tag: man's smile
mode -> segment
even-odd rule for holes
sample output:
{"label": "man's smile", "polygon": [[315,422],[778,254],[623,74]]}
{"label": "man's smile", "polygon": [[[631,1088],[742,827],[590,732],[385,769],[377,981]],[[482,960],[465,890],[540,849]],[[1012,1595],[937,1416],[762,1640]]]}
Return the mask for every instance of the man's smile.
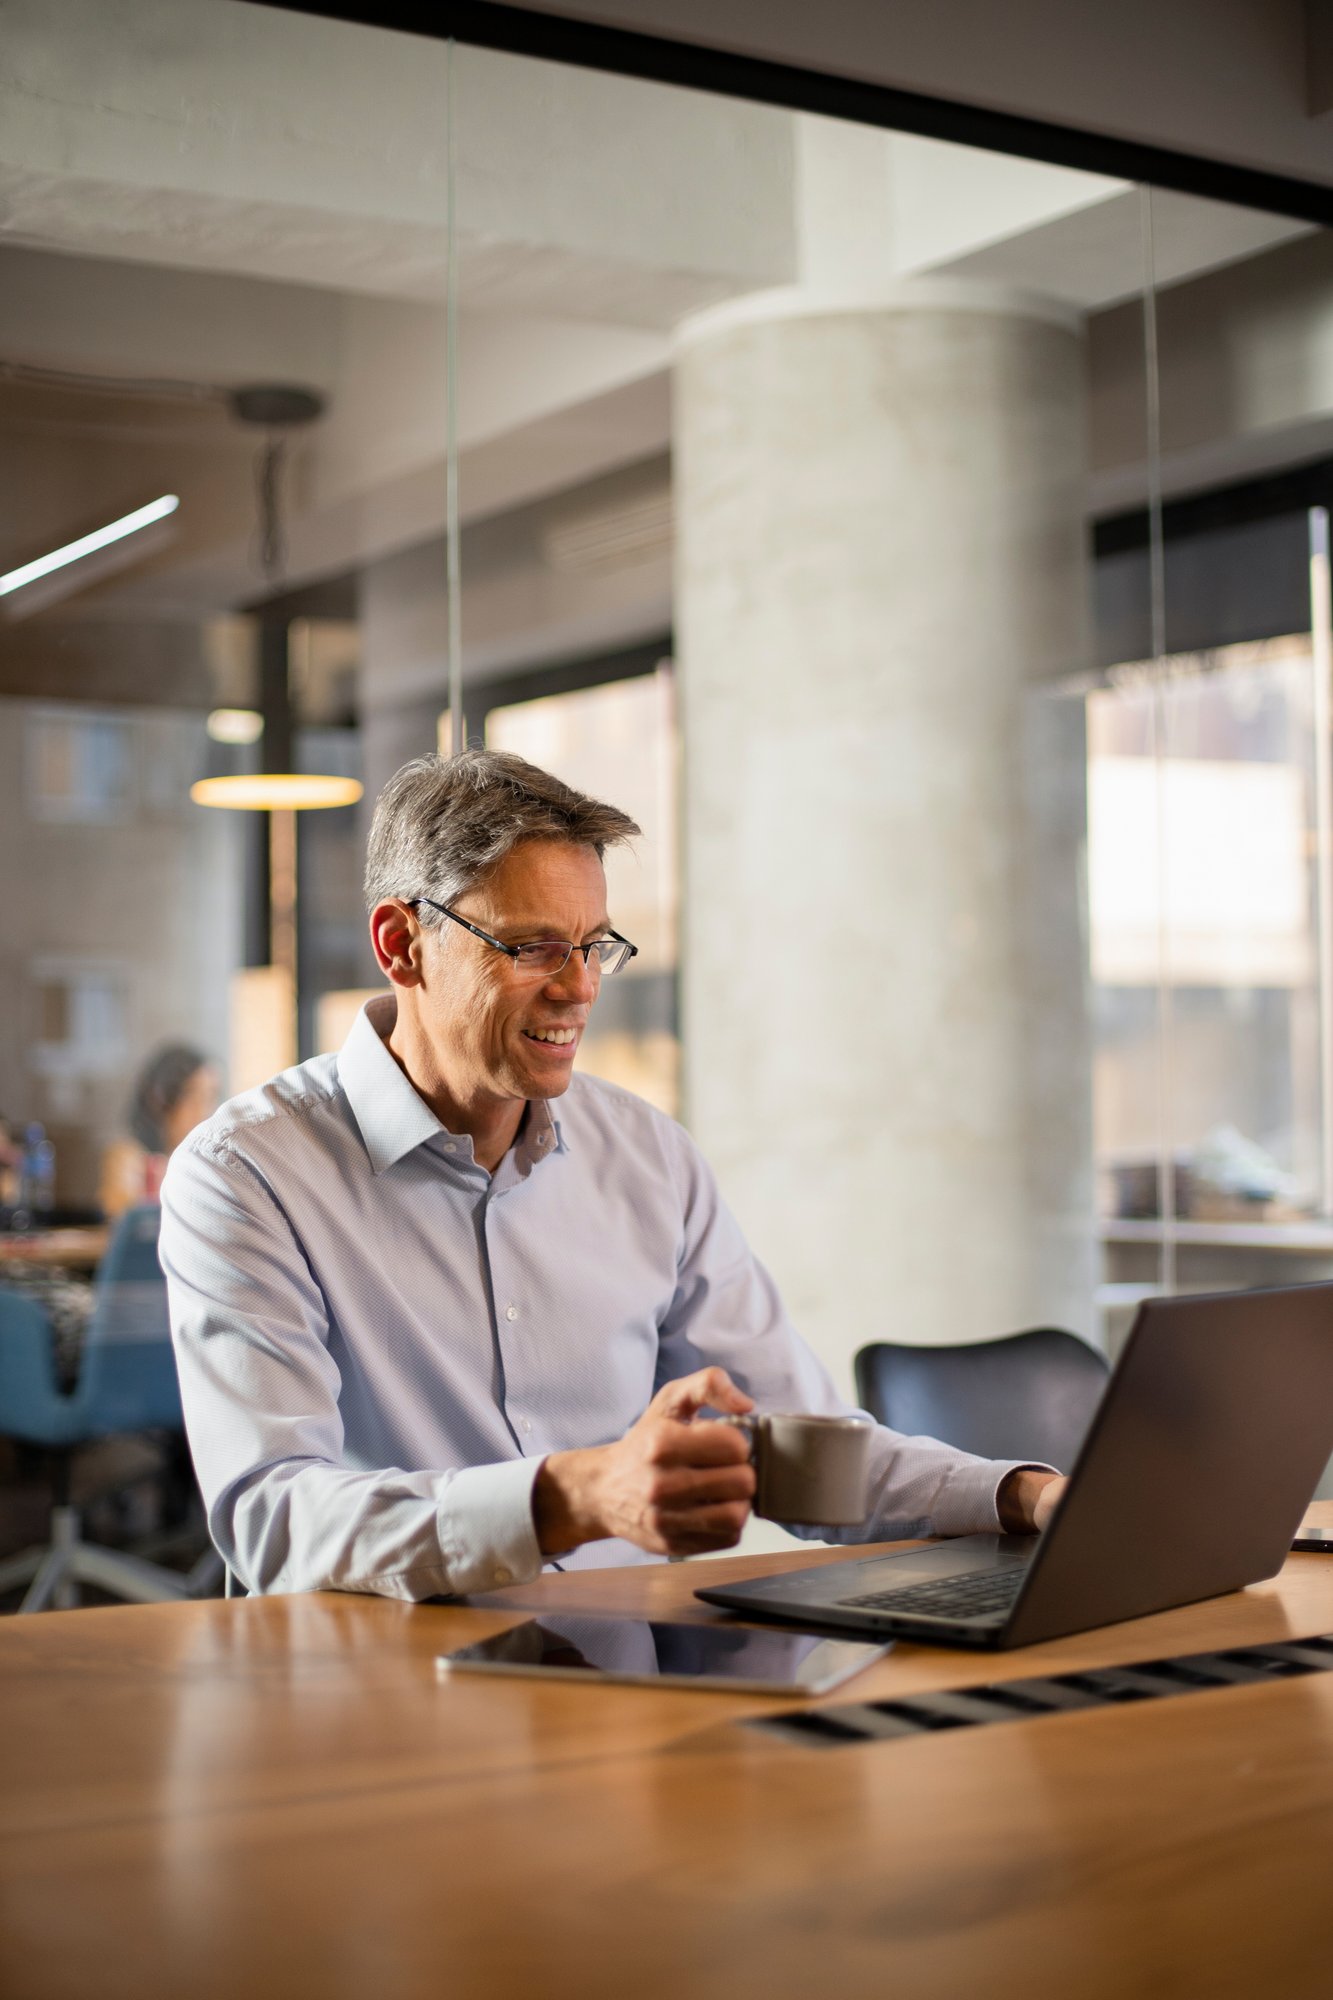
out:
{"label": "man's smile", "polygon": [[574,1024],[555,1024],[520,1030],[522,1039],[542,1058],[552,1064],[570,1066],[575,1058],[586,1022]]}

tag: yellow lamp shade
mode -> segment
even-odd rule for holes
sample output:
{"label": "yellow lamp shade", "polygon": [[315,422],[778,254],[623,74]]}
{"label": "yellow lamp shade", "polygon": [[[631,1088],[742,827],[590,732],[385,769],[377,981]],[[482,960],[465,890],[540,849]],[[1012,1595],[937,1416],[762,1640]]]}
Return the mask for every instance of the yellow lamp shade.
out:
{"label": "yellow lamp shade", "polygon": [[355,804],[363,795],[363,785],[357,780],[338,776],[297,773],[260,773],[223,776],[200,780],[191,786],[190,798],[200,805],[238,810],[299,810],[331,808]]}

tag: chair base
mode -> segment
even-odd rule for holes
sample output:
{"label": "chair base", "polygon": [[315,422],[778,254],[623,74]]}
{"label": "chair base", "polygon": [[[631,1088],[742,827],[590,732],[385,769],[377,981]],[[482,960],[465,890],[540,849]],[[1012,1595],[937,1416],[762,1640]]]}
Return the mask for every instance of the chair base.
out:
{"label": "chair base", "polygon": [[[223,1558],[209,1542],[183,1576],[187,1597],[201,1599],[216,1595],[223,1588],[226,1574]],[[200,1530],[197,1524],[189,1524],[183,1527],[165,1530],[138,1540],[132,1552],[136,1557],[153,1562],[159,1558],[184,1554],[197,1547],[200,1539]]]}
{"label": "chair base", "polygon": [[58,1505],[52,1509],[50,1544],[30,1549],[0,1563],[0,1593],[27,1583],[30,1587],[18,1608],[20,1613],[76,1608],[78,1584],[89,1584],[117,1598],[134,1603],[174,1602],[190,1599],[211,1574],[217,1559],[211,1550],[188,1576],[180,1575],[125,1552],[111,1550],[81,1540],[78,1513],[72,1506]]}

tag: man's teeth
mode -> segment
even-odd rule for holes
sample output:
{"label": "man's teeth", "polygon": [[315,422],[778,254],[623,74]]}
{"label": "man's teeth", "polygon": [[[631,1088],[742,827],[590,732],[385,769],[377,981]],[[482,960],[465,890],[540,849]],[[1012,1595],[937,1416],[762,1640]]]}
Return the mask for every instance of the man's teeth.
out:
{"label": "man's teeth", "polygon": [[531,1038],[560,1045],[566,1045],[573,1042],[576,1038],[576,1031],[568,1029],[553,1029],[544,1031],[527,1031]]}

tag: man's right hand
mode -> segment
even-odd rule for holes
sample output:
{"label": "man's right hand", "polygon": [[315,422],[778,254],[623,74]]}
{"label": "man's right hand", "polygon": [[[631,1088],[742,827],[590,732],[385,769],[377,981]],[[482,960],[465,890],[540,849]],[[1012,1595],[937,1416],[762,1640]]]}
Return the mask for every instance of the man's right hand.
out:
{"label": "man's right hand", "polygon": [[712,1367],[665,1385],[625,1436],[614,1444],[551,1454],[539,1470],[533,1492],[533,1513],[540,1548],[547,1556],[558,1556],[587,1541],[620,1536],[653,1554],[681,1556],[734,1546],[742,1532],[756,1487],[747,1434],[731,1424],[691,1421],[705,1405],[729,1414],[746,1414],[754,1401],[737,1388],[723,1369]]}

